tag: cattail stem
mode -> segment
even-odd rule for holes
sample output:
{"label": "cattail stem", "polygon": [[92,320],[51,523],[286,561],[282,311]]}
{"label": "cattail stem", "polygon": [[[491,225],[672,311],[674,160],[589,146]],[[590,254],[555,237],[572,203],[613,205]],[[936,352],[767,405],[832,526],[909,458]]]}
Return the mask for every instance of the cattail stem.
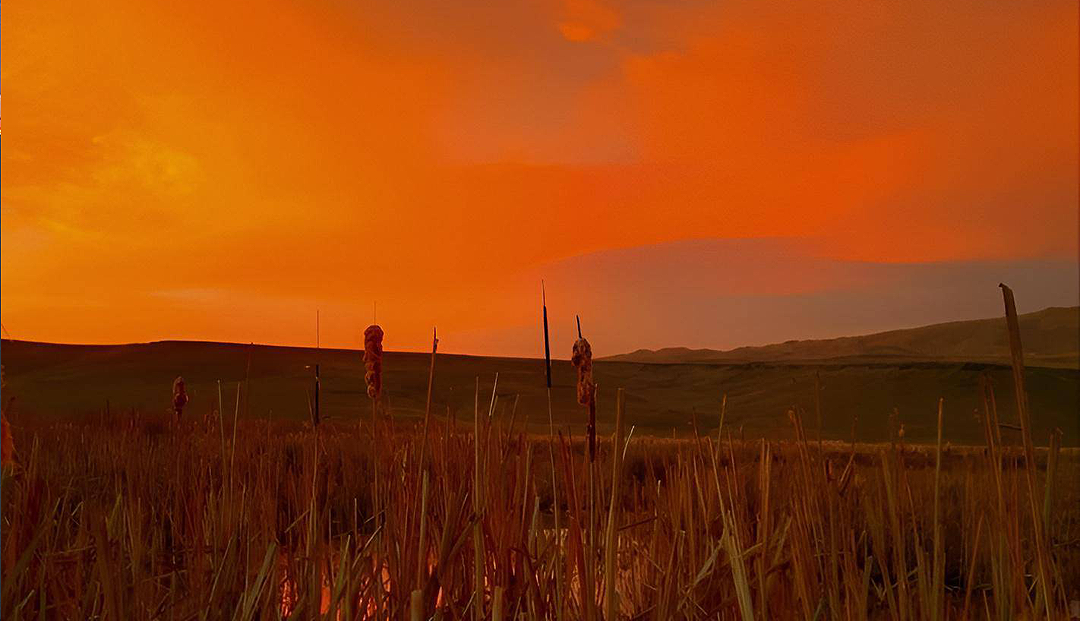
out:
{"label": "cattail stem", "polygon": [[219,426],[221,445],[222,475],[222,485],[224,485],[224,479],[226,471],[226,455],[223,411],[223,404],[221,386],[221,381],[217,379],[218,397],[218,402]]}
{"label": "cattail stem", "polygon": [[321,420],[320,401],[321,386],[320,371],[320,365],[316,363],[315,368],[314,399],[313,416],[313,427],[318,427]]}
{"label": "cattail stem", "polygon": [[820,370],[815,373],[815,406],[817,422],[817,435],[819,459],[823,450],[822,434],[823,424],[823,415],[821,405],[821,393]]}
{"label": "cattail stem", "polygon": [[230,492],[232,492],[235,476],[236,439],[237,434],[239,407],[240,403],[241,383],[238,382],[237,386],[235,407],[234,412],[234,423],[232,435],[232,439],[230,463]]}
{"label": "cattail stem", "polygon": [[[433,338],[432,351],[429,369],[429,373],[423,430],[423,434],[421,440],[420,457],[417,463],[417,472],[422,478],[423,482],[420,503],[421,507],[420,511],[419,544],[417,576],[417,589],[421,588],[421,576],[423,563],[427,561],[423,553],[425,536],[426,502],[428,474],[425,469],[427,453],[429,432],[435,361],[438,341],[436,329],[433,327]],[[415,506],[418,502],[414,500],[411,506]]]}
{"label": "cattail stem", "polygon": [[1009,337],[1014,382],[1023,443],[1030,509],[1034,524],[1035,546],[1039,585],[1043,603],[1037,606],[1037,610],[1041,609],[1049,616],[1053,608],[1052,604],[1050,578],[1043,521],[1037,502],[1037,489],[1036,468],[1029,410],[1024,378],[1024,366],[1022,345],[1013,292],[1007,285],[999,284],[1002,289]]}
{"label": "cattail stem", "polygon": [[557,621],[562,621],[563,617],[562,576],[562,560],[560,556],[562,533],[560,526],[560,518],[561,506],[559,501],[558,484],[554,454],[555,434],[553,422],[551,387],[552,382],[549,329],[546,302],[546,291],[542,280],[542,312],[544,340],[546,387],[547,405],[549,421],[549,439],[548,443],[551,472],[551,484],[553,501],[552,510],[554,521],[554,571],[555,583],[554,596],[555,616]]}
{"label": "cattail stem", "polygon": [[412,597],[412,614],[414,619],[419,618],[417,613],[422,613],[423,602],[421,597],[419,601],[420,610],[418,611],[417,593],[422,594],[424,583],[424,572],[427,564],[426,543],[426,517],[428,493],[429,480],[427,471],[424,471],[422,476],[420,513],[419,520],[419,534],[417,546],[417,564],[415,590]]}
{"label": "cattail stem", "polygon": [[505,587],[500,586],[495,586],[492,607],[492,621],[503,621],[503,604]]}
{"label": "cattail stem", "polygon": [[964,620],[968,619],[971,601],[971,596],[975,582],[974,573],[977,565],[976,561],[981,540],[981,534],[985,516],[980,514],[973,545],[965,587],[964,603],[960,618]]}
{"label": "cattail stem", "polygon": [[944,564],[943,543],[941,535],[940,502],[940,487],[943,420],[943,398],[939,398],[938,411],[937,435],[934,483],[933,526],[933,553],[931,573],[931,586],[932,590],[931,599],[931,614],[934,621],[941,618],[943,604],[944,576]]}
{"label": "cattail stem", "polygon": [[585,620],[590,621],[595,619],[596,598],[595,579],[596,552],[595,505],[595,467],[593,453],[589,450],[585,465],[586,469],[588,502],[587,523],[587,553],[585,567],[586,574],[584,582],[585,586],[583,596],[585,607]]}
{"label": "cattail stem", "polygon": [[410,604],[410,621],[424,621],[423,608],[423,592],[419,589],[411,591]]}
{"label": "cattail stem", "polygon": [[421,470],[424,468],[427,448],[430,422],[433,385],[435,364],[438,341],[436,328],[433,328],[433,337],[431,358],[429,368],[429,373],[422,440],[419,466]]}
{"label": "cattail stem", "polygon": [[372,412],[372,423],[371,427],[372,445],[373,483],[372,508],[375,530],[377,538],[374,543],[376,563],[373,584],[375,590],[374,595],[376,613],[374,618],[378,619],[381,615],[382,593],[383,589],[382,578],[382,547],[381,526],[382,522],[379,481],[379,459],[377,431],[377,402],[376,398],[371,398]]}
{"label": "cattail stem", "polygon": [[549,457],[551,469],[551,482],[553,501],[552,513],[554,518],[555,582],[555,604],[557,621],[562,621],[563,616],[562,597],[562,561],[559,557],[559,552],[562,548],[561,541],[563,535],[560,525],[561,506],[559,501],[558,482],[555,464],[554,445],[556,440],[553,423],[551,388],[549,384],[547,391],[547,403],[549,419]]}
{"label": "cattail stem", "polygon": [[474,588],[473,617],[475,621],[481,621],[484,617],[483,595],[484,591],[484,549],[482,537],[483,504],[482,495],[482,467],[480,441],[481,432],[479,402],[479,378],[477,376],[474,406],[474,475],[473,504],[474,508],[473,529],[474,553]]}
{"label": "cattail stem", "polygon": [[1061,429],[1056,428],[1051,431],[1050,438],[1050,444],[1047,459],[1047,463],[1043,512],[1043,524],[1044,532],[1049,539],[1050,536],[1053,494],[1056,482],[1056,474],[1058,469],[1059,453],[1060,455],[1062,433]]}

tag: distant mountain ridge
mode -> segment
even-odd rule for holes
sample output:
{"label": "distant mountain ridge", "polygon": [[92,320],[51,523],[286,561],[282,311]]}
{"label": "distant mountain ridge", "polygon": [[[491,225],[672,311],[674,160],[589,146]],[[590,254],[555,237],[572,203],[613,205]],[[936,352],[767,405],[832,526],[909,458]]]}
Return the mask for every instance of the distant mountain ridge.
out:
{"label": "distant mountain ridge", "polygon": [[[950,322],[857,336],[812,340],[797,340],[761,346],[748,346],[729,350],[695,349],[676,347],[654,350],[642,349],[629,353],[605,357],[604,360],[648,363],[717,363],[832,361],[962,361],[1008,363],[1010,359],[1008,338],[1004,317]],[[1076,367],[1080,364],[1080,307],[1052,307],[1018,316],[1026,363],[1031,366]]]}

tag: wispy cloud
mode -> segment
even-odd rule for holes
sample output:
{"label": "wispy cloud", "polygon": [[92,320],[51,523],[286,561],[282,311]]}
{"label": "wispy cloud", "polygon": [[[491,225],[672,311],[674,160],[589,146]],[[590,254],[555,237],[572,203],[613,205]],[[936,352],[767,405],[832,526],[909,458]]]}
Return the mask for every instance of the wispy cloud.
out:
{"label": "wispy cloud", "polygon": [[563,0],[564,12],[563,19],[558,25],[559,30],[567,40],[575,42],[586,42],[605,37],[617,29],[622,24],[622,18],[615,8],[599,0]]}
{"label": "wispy cloud", "polygon": [[[42,0],[7,6],[2,44],[9,136],[2,153],[2,307],[5,325],[37,338],[99,341],[237,334],[236,339],[297,342],[316,306],[328,310],[327,342],[350,344],[376,298],[397,346],[424,346],[434,322],[443,333],[497,335],[461,344],[481,351],[524,352],[539,268],[573,257],[594,256],[580,269],[604,275],[566,282],[562,295],[584,301],[600,290],[626,302],[620,332],[652,319],[629,303],[710,309],[700,314],[664,315],[684,330],[686,345],[710,344],[721,302],[684,293],[697,290],[784,303],[890,277],[887,265],[927,264],[1018,265],[1044,260],[1076,262],[1078,189],[1077,3],[971,4],[924,1],[894,5],[631,0],[463,3],[420,0],[368,5],[272,0],[260,7],[108,0],[79,4]],[[792,265],[767,244],[676,261],[661,244],[696,238],[781,238],[810,248]],[[762,307],[749,305],[740,329],[765,339],[778,325]],[[227,291],[192,310],[153,291]],[[609,274],[597,266],[616,259],[621,247],[652,255]],[[643,288],[639,298],[619,298],[611,285],[639,273]],[[973,291],[954,286],[939,293],[951,301]],[[834,312],[833,319],[861,326],[856,315]],[[869,289],[861,305],[888,293]],[[909,315],[875,313],[889,322]]]}

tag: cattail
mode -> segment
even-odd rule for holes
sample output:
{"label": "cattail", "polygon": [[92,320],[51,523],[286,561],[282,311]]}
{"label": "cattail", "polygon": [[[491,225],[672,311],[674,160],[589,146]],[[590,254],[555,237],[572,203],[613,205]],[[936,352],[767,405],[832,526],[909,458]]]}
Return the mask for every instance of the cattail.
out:
{"label": "cattail", "polygon": [[585,599],[585,618],[591,620],[595,619],[595,607],[594,568],[597,542],[596,529],[596,496],[595,473],[596,440],[595,423],[595,385],[592,374],[592,356],[591,347],[587,340],[581,336],[580,323],[578,318],[578,338],[573,347],[573,353],[571,361],[577,372],[577,401],[588,409],[588,420],[586,429],[588,466],[586,471],[588,492],[588,531],[586,570],[584,583],[585,591],[591,595]]}
{"label": "cattail", "polygon": [[188,403],[189,398],[186,392],[184,379],[179,375],[174,381],[173,385],[172,398],[174,413],[177,419],[181,418],[184,406]]}
{"label": "cattail", "polygon": [[365,380],[367,387],[367,394],[372,399],[377,399],[381,393],[381,375],[383,348],[382,343],[384,333],[380,326],[373,324],[364,331],[364,348]]}
{"label": "cattail", "polygon": [[577,371],[577,399],[580,404],[588,406],[594,404],[595,392],[595,387],[592,374],[592,355],[590,343],[584,338],[580,338],[574,344],[571,362]]}

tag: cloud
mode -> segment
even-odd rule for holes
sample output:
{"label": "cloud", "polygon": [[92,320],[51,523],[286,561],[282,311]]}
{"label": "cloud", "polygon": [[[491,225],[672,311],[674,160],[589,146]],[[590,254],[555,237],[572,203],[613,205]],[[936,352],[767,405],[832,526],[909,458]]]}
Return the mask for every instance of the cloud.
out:
{"label": "cloud", "polygon": [[[9,6],[2,46],[10,137],[2,144],[2,302],[5,325],[28,338],[107,341],[180,336],[306,343],[310,310],[326,309],[328,343],[350,344],[376,298],[400,345],[425,345],[432,322],[463,335],[462,351],[524,352],[541,268],[575,257],[637,247],[656,256],[586,280],[568,280],[562,296],[587,300],[603,281],[643,272],[654,291],[669,291],[668,304],[718,308],[669,288],[726,290],[745,299],[775,300],[814,295],[888,273],[839,265],[1073,261],[1077,251],[1077,5],[1062,1],[1034,5],[933,3],[831,6],[815,2],[450,3],[422,0],[367,6],[275,0],[259,7],[100,0],[76,7],[44,0]],[[683,275],[712,267],[669,259],[661,245],[696,238],[784,238],[807,254],[786,268],[768,244],[711,259],[740,269],[719,281]],[[227,291],[228,300],[211,299],[195,313],[153,291]],[[710,338],[713,319],[705,314],[670,317],[690,335]],[[776,325],[758,305],[759,325],[741,328],[764,336]],[[636,335],[629,320],[618,329]]]}
{"label": "cloud", "polygon": [[[560,335],[572,334],[573,315],[580,315],[596,351],[607,355],[636,349],[675,346],[727,348],[811,338],[831,338],[948,321],[1001,316],[1000,282],[1007,282],[1016,292],[1024,313],[1052,306],[1075,306],[1080,298],[1080,270],[1074,260],[997,260],[920,263],[886,263],[840,260],[819,256],[813,239],[704,239],[599,252],[563,260],[537,269],[532,280],[546,279],[551,321]],[[522,336],[531,334],[524,325]]]}
{"label": "cloud", "polygon": [[564,0],[563,5],[564,18],[558,25],[559,31],[568,41],[577,42],[586,42],[604,38],[608,36],[622,25],[622,19],[619,13],[612,7],[598,0]]}

